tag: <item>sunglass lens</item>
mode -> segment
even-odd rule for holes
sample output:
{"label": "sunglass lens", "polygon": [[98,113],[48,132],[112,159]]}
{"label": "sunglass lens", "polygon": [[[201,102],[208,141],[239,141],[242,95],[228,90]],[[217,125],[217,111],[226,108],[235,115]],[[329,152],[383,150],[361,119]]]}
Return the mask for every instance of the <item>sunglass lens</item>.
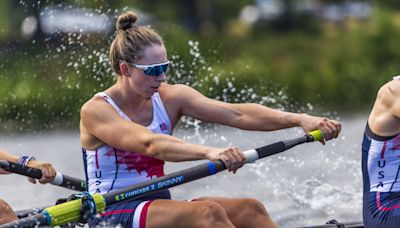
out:
{"label": "sunglass lens", "polygon": [[154,67],[149,67],[148,69],[144,71],[145,74],[151,76],[155,76],[155,72]]}
{"label": "sunglass lens", "polygon": [[169,64],[164,64],[166,65],[162,65],[162,69],[165,73],[167,71]]}
{"label": "sunglass lens", "polygon": [[166,65],[155,66],[147,68],[144,72],[146,75],[153,76],[158,76],[162,74],[162,73],[167,71],[168,67],[168,64],[164,64]]}
{"label": "sunglass lens", "polygon": [[155,72],[157,76],[163,73],[163,71],[161,66],[157,66],[156,68],[155,66]]}

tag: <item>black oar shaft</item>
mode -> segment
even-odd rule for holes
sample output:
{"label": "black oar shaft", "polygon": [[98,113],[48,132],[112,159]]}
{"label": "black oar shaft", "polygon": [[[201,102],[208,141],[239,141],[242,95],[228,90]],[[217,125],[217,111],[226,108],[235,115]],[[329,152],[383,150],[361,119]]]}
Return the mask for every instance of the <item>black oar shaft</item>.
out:
{"label": "black oar shaft", "polygon": [[[4,160],[0,160],[0,168],[1,168],[9,172],[20,174],[25,176],[30,177],[37,179],[40,179],[42,176],[42,172],[40,169],[34,168],[28,166],[24,166],[19,164]],[[78,191],[85,191],[86,189],[86,182],[82,180],[59,173],[58,172],[55,178],[51,183],[55,185]]]}
{"label": "black oar shaft", "polygon": [[66,175],[62,175],[62,179],[61,183],[57,184],[56,185],[73,190],[80,191],[86,191],[86,181],[73,177]]}
{"label": "black oar shaft", "polygon": [[39,179],[42,177],[42,173],[40,169],[32,168],[28,166],[24,166],[19,164],[4,160],[0,160],[0,168],[10,172],[19,174],[37,179]]}
{"label": "black oar shaft", "polygon": [[14,212],[19,219],[34,215],[39,213],[44,210],[44,209],[50,207],[48,206],[44,206],[40,207],[27,209],[18,210],[14,211]]}
{"label": "black oar shaft", "polygon": [[311,142],[315,140],[309,135],[305,135],[305,136],[294,139],[277,142],[272,144],[268,145],[255,149],[258,153],[259,159],[276,154],[282,152],[291,148],[295,146],[306,142]]}
{"label": "black oar shaft", "polygon": [[4,224],[5,225],[0,225],[1,228],[12,228],[31,227],[37,227],[48,223],[46,216],[43,214],[37,214],[32,216],[20,219],[17,220],[10,223]]}
{"label": "black oar shaft", "polygon": [[330,224],[318,225],[313,226],[313,225],[301,227],[297,227],[300,228],[364,228],[364,226],[363,222],[349,222],[345,223],[334,223]]}

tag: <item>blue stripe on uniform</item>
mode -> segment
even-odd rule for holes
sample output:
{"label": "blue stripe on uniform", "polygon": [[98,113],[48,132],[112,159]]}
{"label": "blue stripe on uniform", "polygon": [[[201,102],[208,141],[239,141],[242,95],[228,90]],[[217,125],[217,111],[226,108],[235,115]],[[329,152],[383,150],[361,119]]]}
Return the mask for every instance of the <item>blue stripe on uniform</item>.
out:
{"label": "blue stripe on uniform", "polygon": [[107,192],[108,193],[112,191],[116,180],[117,180],[118,174],[118,170],[119,166],[118,161],[118,154],[115,148],[113,148],[114,153],[115,157],[115,162],[116,166],[115,171],[115,176],[113,180],[110,188]]}

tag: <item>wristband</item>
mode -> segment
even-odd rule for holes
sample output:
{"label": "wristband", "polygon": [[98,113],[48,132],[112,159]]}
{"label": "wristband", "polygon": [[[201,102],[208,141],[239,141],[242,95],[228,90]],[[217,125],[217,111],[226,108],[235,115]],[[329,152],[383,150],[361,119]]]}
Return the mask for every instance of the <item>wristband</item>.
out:
{"label": "wristband", "polygon": [[31,156],[27,156],[23,155],[25,156],[20,156],[18,159],[17,163],[21,165],[25,166],[27,165],[29,161],[34,160],[35,160],[35,157]]}

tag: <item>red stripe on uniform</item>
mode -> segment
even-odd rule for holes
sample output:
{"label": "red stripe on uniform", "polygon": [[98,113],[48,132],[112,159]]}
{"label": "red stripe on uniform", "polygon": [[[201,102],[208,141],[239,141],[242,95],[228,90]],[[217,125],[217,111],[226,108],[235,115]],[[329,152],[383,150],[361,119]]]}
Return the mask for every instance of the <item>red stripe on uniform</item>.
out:
{"label": "red stripe on uniform", "polygon": [[95,153],[96,167],[98,170],[99,168],[98,155],[98,151],[96,148]]}
{"label": "red stripe on uniform", "polygon": [[145,228],[146,226],[146,224],[147,212],[150,205],[153,201],[149,201],[143,206],[140,217],[139,228]]}
{"label": "red stripe on uniform", "polygon": [[381,151],[381,155],[380,155],[382,159],[384,158],[384,154],[386,149],[387,141],[385,141]]}

